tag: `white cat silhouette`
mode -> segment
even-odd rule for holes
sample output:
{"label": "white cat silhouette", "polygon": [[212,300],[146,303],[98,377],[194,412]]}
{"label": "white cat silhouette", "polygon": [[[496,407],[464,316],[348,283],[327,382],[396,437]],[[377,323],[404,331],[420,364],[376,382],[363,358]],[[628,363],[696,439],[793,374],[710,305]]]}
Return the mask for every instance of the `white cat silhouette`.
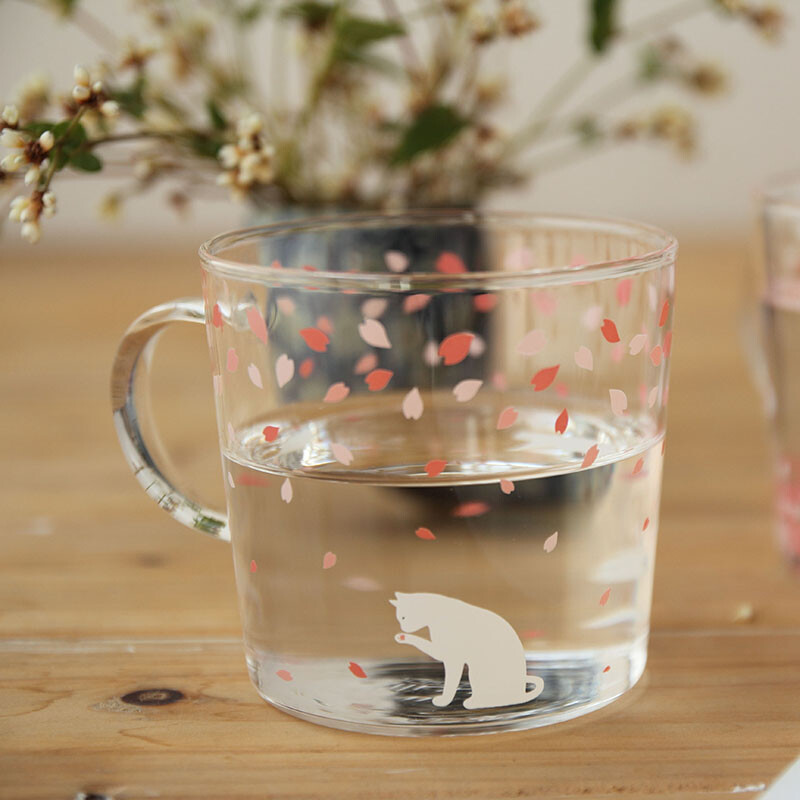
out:
{"label": "white cat silhouette", "polygon": [[[544,689],[544,679],[526,674],[526,661],[522,643],[509,623],[493,612],[444,595],[429,593],[396,593],[395,598],[388,601],[396,608],[397,619],[403,632],[394,637],[398,643],[411,645],[444,664],[445,674],[442,694],[433,698],[433,704],[440,707],[448,706],[453,700],[466,664],[472,693],[462,704],[468,709],[484,708],[520,704],[536,698]],[[430,640],[409,634],[425,627],[429,628]],[[533,683],[534,689],[526,691],[526,683]]]}

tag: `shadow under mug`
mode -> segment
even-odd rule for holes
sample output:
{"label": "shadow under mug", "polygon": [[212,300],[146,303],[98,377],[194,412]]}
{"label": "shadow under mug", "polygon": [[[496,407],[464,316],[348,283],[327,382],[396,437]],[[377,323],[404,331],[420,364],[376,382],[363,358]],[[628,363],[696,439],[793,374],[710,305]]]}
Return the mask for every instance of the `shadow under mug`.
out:
{"label": "shadow under mug", "polygon": [[[232,542],[248,669],[259,694],[278,708],[316,723],[365,732],[410,735],[489,732],[538,726],[578,716],[610,702],[639,680],[646,660],[668,390],[676,242],[662,231],[635,223],[571,217],[453,211],[423,211],[294,221],[224,234],[201,246],[203,299],[184,299],[154,308],[135,321],[120,344],[111,381],[115,422],[125,456],[146,492],[181,523]],[[159,467],[158,441],[143,441],[138,414],[148,384],[134,377],[155,334],[175,321],[204,323],[208,333],[228,514],[207,509],[181,493]]]}

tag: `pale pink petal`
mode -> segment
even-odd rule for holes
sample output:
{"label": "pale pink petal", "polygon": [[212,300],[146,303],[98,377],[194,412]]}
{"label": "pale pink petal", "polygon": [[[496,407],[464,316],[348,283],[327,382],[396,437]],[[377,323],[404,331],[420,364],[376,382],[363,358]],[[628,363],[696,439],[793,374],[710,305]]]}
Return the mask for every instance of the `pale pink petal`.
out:
{"label": "pale pink petal", "polygon": [[396,273],[404,272],[408,268],[409,262],[408,257],[403,253],[399,251],[387,251],[384,255],[384,259],[387,266],[390,271]]}
{"label": "pale pink petal", "polygon": [[331,444],[331,451],[335,459],[340,463],[348,467],[353,461],[353,454],[347,446],[341,443],[336,442]]}
{"label": "pale pink petal", "polygon": [[539,312],[544,316],[549,316],[553,314],[557,307],[557,297],[554,292],[547,290],[537,290],[530,293],[534,303]]}
{"label": "pale pink petal", "polygon": [[334,327],[332,322],[327,316],[323,315],[317,318],[316,324],[317,328],[327,335],[331,335],[334,331]]}
{"label": "pale pink petal", "polygon": [[238,367],[239,360],[235,348],[229,348],[227,352],[226,359],[226,367],[229,372],[235,372]]}
{"label": "pale pink petal", "polygon": [[610,400],[612,411],[615,415],[620,416],[624,414],[627,408],[628,403],[626,395],[624,391],[616,389],[610,389],[609,392]]}
{"label": "pale pink petal", "polygon": [[428,341],[423,350],[423,360],[426,365],[433,367],[437,366],[441,360],[439,353],[439,346],[437,342],[433,341]]}
{"label": "pale pink petal", "polygon": [[418,388],[415,387],[407,393],[402,402],[402,413],[406,419],[418,420],[422,416],[424,408],[424,404]]}
{"label": "pale pink petal", "polygon": [[527,356],[532,356],[538,354],[544,349],[547,343],[547,336],[545,332],[540,330],[534,329],[525,334],[516,347],[518,353]]}
{"label": "pale pink petal", "polygon": [[625,306],[629,303],[633,285],[633,279],[627,278],[619,281],[616,286],[616,291],[617,301],[620,306]]}
{"label": "pale pink petal", "polygon": [[286,296],[282,296],[276,299],[276,305],[281,313],[288,316],[294,314],[296,307],[294,300],[290,297]]}
{"label": "pale pink petal", "polygon": [[494,388],[498,391],[503,392],[507,390],[508,386],[508,382],[506,376],[503,372],[495,372],[492,376],[491,381]]}
{"label": "pale pink petal", "polygon": [[530,249],[523,247],[519,247],[510,251],[506,256],[504,262],[505,269],[511,271],[526,271],[534,268],[535,264],[535,258],[533,253]]}
{"label": "pale pink petal", "polygon": [[290,358],[287,354],[283,354],[278,357],[275,365],[276,379],[280,388],[284,387],[294,376],[295,365],[294,360]]}
{"label": "pale pink petal", "polygon": [[392,347],[385,329],[383,325],[378,320],[372,319],[367,319],[358,326],[359,335],[366,343],[377,348],[388,349]]}
{"label": "pale pink petal", "polygon": [[293,491],[291,483],[289,478],[286,478],[282,484],[280,491],[281,499],[287,504],[291,502],[293,497]]}
{"label": "pale pink petal", "polygon": [[593,355],[591,351],[588,347],[581,345],[574,355],[575,362],[578,367],[585,370],[592,371],[593,369]]}
{"label": "pale pink petal", "polygon": [[582,464],[582,468],[586,468],[592,465],[596,459],[599,453],[599,448],[597,444],[593,444],[587,451],[583,460]]}
{"label": "pale pink petal", "polygon": [[500,480],[500,486],[502,493],[507,495],[513,493],[515,488],[514,482],[511,480],[505,478]]}
{"label": "pale pink petal", "polygon": [[546,539],[544,543],[543,548],[546,553],[550,553],[556,548],[558,541],[558,531],[556,531]]}
{"label": "pale pink petal", "polygon": [[467,402],[473,399],[483,384],[483,381],[476,379],[466,379],[461,381],[454,387],[453,392],[455,399],[459,402]]}
{"label": "pale pink petal", "polygon": [[329,403],[337,403],[342,401],[349,395],[350,391],[349,387],[344,382],[336,382],[328,388],[322,402]]}
{"label": "pale pink petal", "polygon": [[370,592],[371,591],[378,591],[382,589],[382,584],[367,576],[352,576],[345,579],[342,583],[346,587],[356,591]]}
{"label": "pale pink petal", "polygon": [[649,391],[647,400],[649,409],[653,407],[656,403],[658,394],[658,386],[655,386]]}
{"label": "pale pink petal", "polygon": [[362,303],[361,309],[362,315],[366,318],[371,318],[375,319],[380,317],[385,311],[388,305],[388,300],[384,298],[370,298]]}
{"label": "pale pink petal", "polygon": [[600,325],[603,318],[603,310],[601,305],[595,305],[588,308],[582,315],[581,319],[583,326],[589,330],[596,330]]}
{"label": "pale pink petal", "polygon": [[293,680],[292,674],[287,670],[281,669],[276,671],[276,676],[283,680],[288,682]]}
{"label": "pale pink petal", "polygon": [[629,343],[629,351],[630,355],[636,355],[643,350],[647,341],[647,336],[643,333],[639,333],[632,337]]}
{"label": "pale pink petal", "polygon": [[248,367],[248,376],[251,382],[258,388],[263,388],[263,384],[261,374],[259,369],[255,364],[251,363]]}
{"label": "pale pink petal", "polygon": [[605,606],[608,602],[610,595],[611,591],[610,587],[603,592],[599,602],[600,606]]}
{"label": "pale pink petal", "polygon": [[335,553],[329,551],[324,554],[323,559],[322,565],[325,570],[332,568],[337,562],[337,557]]}
{"label": "pale pink petal", "polygon": [[472,339],[469,346],[469,356],[473,358],[478,358],[485,352],[486,346],[485,340],[479,335],[475,334]]}
{"label": "pale pink petal", "polygon": [[613,362],[617,363],[621,362],[624,356],[624,346],[621,342],[617,342],[613,347],[611,351],[611,357]]}
{"label": "pale pink petal", "polygon": [[235,489],[235,483],[232,475],[230,471],[227,472],[227,477],[229,485],[231,489]]}

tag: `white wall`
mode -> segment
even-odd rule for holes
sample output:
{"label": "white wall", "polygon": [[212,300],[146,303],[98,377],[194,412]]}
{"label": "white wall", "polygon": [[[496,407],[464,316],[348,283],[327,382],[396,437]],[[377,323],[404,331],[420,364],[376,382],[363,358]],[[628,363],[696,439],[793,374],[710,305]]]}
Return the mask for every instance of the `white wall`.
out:
{"label": "white wall", "polygon": [[[794,17],[781,44],[770,46],[742,24],[723,20],[716,13],[705,13],[679,28],[700,52],[727,65],[732,73],[731,91],[724,97],[692,103],[701,120],[702,147],[695,161],[682,163],[663,147],[631,145],[588,158],[536,179],[527,190],[494,198],[495,206],[637,217],[672,229],[680,235],[737,233],[751,224],[753,189],[769,174],[800,166],[800,29],[800,1],[788,0],[783,5]],[[181,221],[155,196],[133,202],[120,223],[101,222],[94,210],[102,193],[115,185],[113,180],[58,180],[60,208],[57,218],[47,221],[45,245],[64,244],[86,236],[109,238],[139,245],[175,240],[192,243],[241,221],[243,212],[223,195],[196,205],[189,221]],[[57,88],[69,89],[73,63],[92,63],[100,49],[83,34],[26,3],[7,0],[0,4],[0,99],[10,97],[13,87],[36,66],[50,73]],[[547,26],[506,59],[513,73],[515,99],[507,119],[522,118],[546,87],[571,63],[582,46],[585,0],[540,0],[535,6]],[[128,5],[120,0],[83,0],[117,32],[128,32],[133,24]],[[626,18],[635,18],[677,1],[629,0],[623,6]],[[603,85],[628,63],[620,56],[605,68],[604,78],[588,85],[586,92]],[[3,248],[16,241],[17,231],[9,224],[3,234]],[[659,97],[681,97],[676,91]]]}

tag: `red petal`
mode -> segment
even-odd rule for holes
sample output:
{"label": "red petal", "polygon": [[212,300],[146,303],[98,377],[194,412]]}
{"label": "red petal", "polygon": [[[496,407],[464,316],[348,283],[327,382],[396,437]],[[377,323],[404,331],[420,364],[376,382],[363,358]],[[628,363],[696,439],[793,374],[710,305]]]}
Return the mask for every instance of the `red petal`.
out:
{"label": "red petal", "polygon": [[567,410],[563,409],[559,415],[555,423],[555,429],[556,433],[560,434],[564,433],[567,427],[569,419]]}
{"label": "red petal", "polygon": [[429,477],[435,477],[442,473],[448,462],[445,460],[435,459],[428,462],[425,467],[425,470]]}
{"label": "red petal", "polygon": [[325,352],[330,341],[329,337],[322,331],[316,328],[305,328],[300,330],[300,334],[311,349],[317,352]]}
{"label": "red petal", "polygon": [[467,272],[466,266],[461,258],[454,253],[446,251],[440,254],[435,263],[435,267],[436,271],[447,274],[455,274]]}
{"label": "red petal", "polygon": [[475,335],[471,333],[455,333],[445,338],[440,345],[437,353],[444,358],[445,365],[453,365],[459,363],[465,359],[469,352],[470,345]]}
{"label": "red petal", "polygon": [[430,529],[424,527],[420,527],[416,529],[415,534],[418,538],[426,540],[435,540],[436,538]]}
{"label": "red petal", "polygon": [[263,429],[263,433],[264,437],[267,442],[273,442],[277,438],[279,431],[279,427],[270,425],[268,425]]}
{"label": "red petal", "polygon": [[350,661],[349,664],[349,669],[353,675],[359,678],[366,678],[367,676],[361,666],[355,662]]}
{"label": "red petal", "polygon": [[620,337],[615,323],[610,319],[604,319],[601,327],[601,331],[605,339],[610,343],[616,343],[620,341]]}
{"label": "red petal", "polygon": [[559,369],[560,365],[555,365],[555,366],[544,368],[538,371],[531,380],[531,385],[533,385],[535,391],[541,391],[549,387],[554,381]]}
{"label": "red petal", "polygon": [[373,392],[382,390],[386,387],[393,376],[393,371],[378,368],[371,371],[365,376],[365,381],[368,385],[369,391]]}
{"label": "red petal", "polygon": [[659,327],[663,327],[667,321],[669,310],[669,299],[665,300],[660,314],[659,323]]}

